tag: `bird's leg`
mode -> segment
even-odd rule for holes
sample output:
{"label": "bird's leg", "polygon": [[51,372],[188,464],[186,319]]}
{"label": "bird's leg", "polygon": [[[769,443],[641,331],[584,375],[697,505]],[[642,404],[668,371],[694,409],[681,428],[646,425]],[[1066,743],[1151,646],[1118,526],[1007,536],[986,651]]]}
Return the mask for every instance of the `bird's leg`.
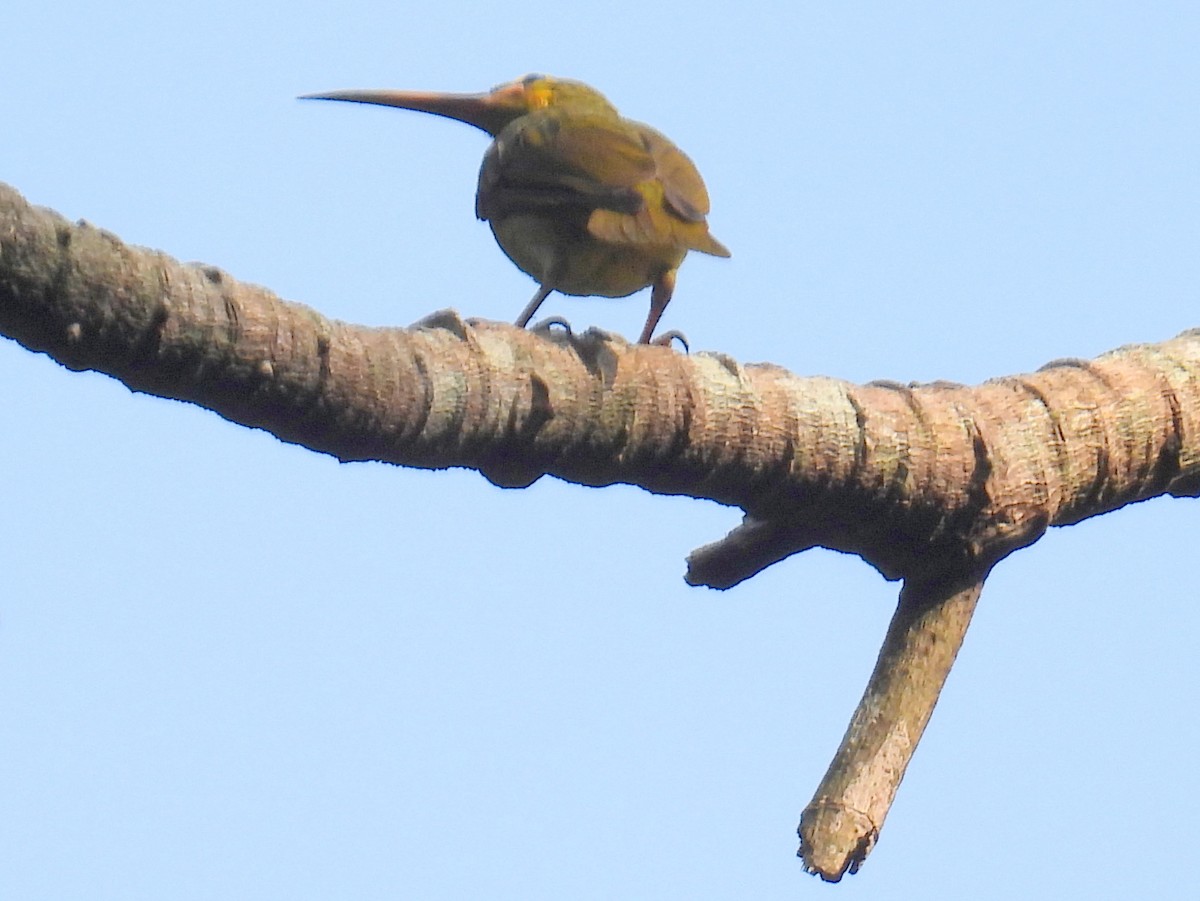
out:
{"label": "bird's leg", "polygon": [[515,325],[521,328],[525,328],[547,296],[553,291],[552,282],[548,281],[539,286],[538,290],[517,319]]}
{"label": "bird's leg", "polygon": [[653,285],[650,303],[650,313],[637,343],[649,344],[654,331],[673,294],[676,280],[676,269],[671,269],[662,273]]}

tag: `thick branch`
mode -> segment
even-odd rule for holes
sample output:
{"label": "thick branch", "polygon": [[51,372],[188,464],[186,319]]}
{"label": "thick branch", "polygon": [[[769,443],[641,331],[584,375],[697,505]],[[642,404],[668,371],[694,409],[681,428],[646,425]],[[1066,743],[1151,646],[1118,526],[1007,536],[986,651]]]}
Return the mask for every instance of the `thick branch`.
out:
{"label": "thick branch", "polygon": [[717,354],[683,355],[590,332],[580,337],[532,332],[443,314],[409,329],[368,329],[337,322],[207,267],[182,265],[159,253],[131,248],[109,234],[27,205],[14,191],[0,187],[0,331],[70,367],[107,372],[136,390],[199,403],[232,420],[343,459],[373,459],[420,467],[472,466],[500,485],[525,486],[546,473],[591,486],[619,482],[741,506],[756,528],[734,533],[735,555],[710,547],[692,559],[690,582],[729,586],[794,551],[817,545],[858,553],[891,578],[927,571],[935,557],[951,573],[980,569],[1039,535],[1046,525],[1068,523],[1158,494],[1200,492],[1200,333],[1188,333],[1160,345],[1125,348],[1090,362],[1055,363],[1036,374],[999,379],[980,386],[875,384],[859,386],[827,378],[798,378],[775,365],[744,366]]}

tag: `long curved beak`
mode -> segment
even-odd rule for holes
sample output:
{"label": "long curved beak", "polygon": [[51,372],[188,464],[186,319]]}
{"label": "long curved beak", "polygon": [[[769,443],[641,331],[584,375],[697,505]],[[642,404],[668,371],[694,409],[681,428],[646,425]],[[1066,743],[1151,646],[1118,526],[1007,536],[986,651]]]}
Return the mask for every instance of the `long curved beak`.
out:
{"label": "long curved beak", "polygon": [[332,100],[386,106],[423,112],[462,121],[495,136],[505,125],[525,112],[523,97],[520,92],[505,88],[488,93],[478,94],[466,94],[389,90],[345,90],[305,95],[297,99]]}

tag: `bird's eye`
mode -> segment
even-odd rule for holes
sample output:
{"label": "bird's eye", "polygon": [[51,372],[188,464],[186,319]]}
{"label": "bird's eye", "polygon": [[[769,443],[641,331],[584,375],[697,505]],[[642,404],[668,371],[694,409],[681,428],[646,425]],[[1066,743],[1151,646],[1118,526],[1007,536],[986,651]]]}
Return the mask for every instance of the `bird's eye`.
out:
{"label": "bird's eye", "polygon": [[544,80],[548,77],[543,74],[537,73],[529,73],[520,80],[526,87],[538,81]]}

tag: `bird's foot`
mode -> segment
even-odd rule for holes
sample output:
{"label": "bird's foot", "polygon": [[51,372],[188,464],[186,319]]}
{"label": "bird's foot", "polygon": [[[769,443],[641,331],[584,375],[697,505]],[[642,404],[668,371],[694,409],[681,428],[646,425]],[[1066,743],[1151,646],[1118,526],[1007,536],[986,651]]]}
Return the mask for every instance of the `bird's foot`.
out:
{"label": "bird's foot", "polygon": [[556,331],[561,331],[570,337],[573,333],[571,327],[568,321],[560,317],[549,317],[539,321],[530,327],[529,331],[550,333]]}
{"label": "bird's foot", "polygon": [[649,344],[670,348],[674,341],[678,341],[682,346],[685,354],[690,353],[690,347],[686,336],[681,332],[677,330],[670,330],[649,342]]}

